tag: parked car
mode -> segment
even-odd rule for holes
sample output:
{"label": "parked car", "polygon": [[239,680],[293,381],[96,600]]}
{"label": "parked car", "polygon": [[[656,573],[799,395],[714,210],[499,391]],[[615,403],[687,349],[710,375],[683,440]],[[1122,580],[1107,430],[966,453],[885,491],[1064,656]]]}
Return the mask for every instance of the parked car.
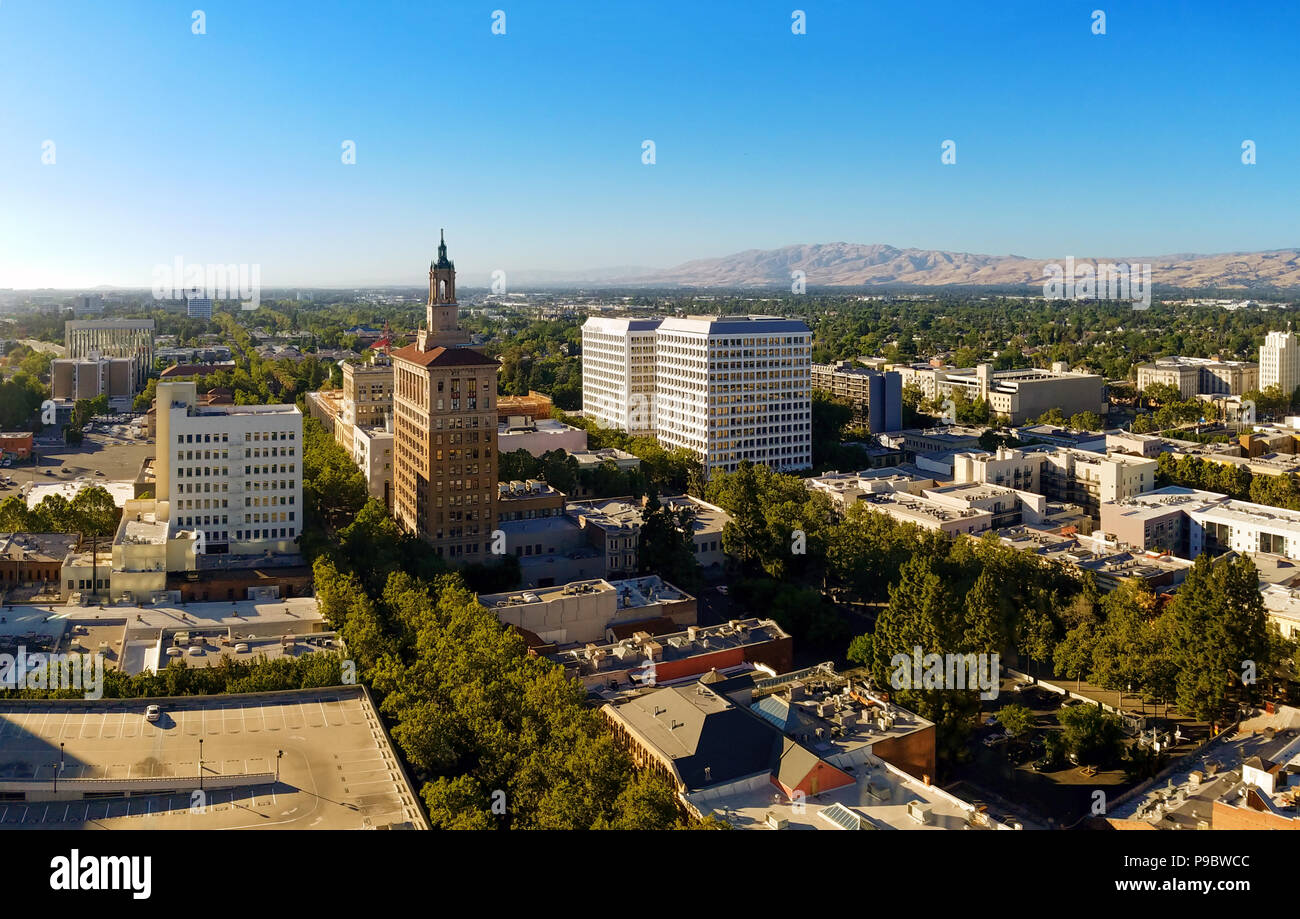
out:
{"label": "parked car", "polygon": [[148,722],[156,722],[160,719],[161,711],[159,704],[152,704],[146,707],[145,717]]}

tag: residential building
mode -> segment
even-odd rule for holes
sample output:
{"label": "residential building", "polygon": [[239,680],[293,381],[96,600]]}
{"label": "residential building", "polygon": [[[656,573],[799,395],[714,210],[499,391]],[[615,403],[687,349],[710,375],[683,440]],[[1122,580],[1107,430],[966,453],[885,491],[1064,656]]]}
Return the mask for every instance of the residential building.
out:
{"label": "residential building", "polygon": [[395,519],[403,529],[427,541],[437,555],[458,562],[484,562],[491,556],[490,535],[496,521],[497,472],[496,415],[497,361],[465,345],[469,336],[458,327],[454,264],[448,259],[444,237],[430,267],[426,322],[417,334],[417,343],[393,352],[394,384],[394,436],[393,505]]}
{"label": "residential building", "polygon": [[1152,459],[1120,453],[1104,455],[1068,448],[1031,449],[1027,450],[999,447],[995,453],[960,453],[954,458],[953,479],[956,484],[977,483],[1003,485],[1019,490],[1041,494],[1052,500],[1079,505],[1094,516],[1102,505],[1151,491],[1155,486],[1157,463]]}
{"label": "residential building", "polygon": [[1221,494],[1171,485],[1142,495],[1102,505],[1100,527],[1118,541],[1142,549],[1163,549],[1192,560],[1205,551],[1214,555],[1227,551],[1249,554],[1266,553],[1300,561],[1300,512],[1231,499]]}
{"label": "residential building", "polygon": [[88,359],[93,353],[105,358],[129,358],[132,362],[132,391],[137,392],[145,386],[153,367],[155,342],[155,320],[141,320],[109,319],[105,320],[72,320],[65,323],[65,337],[66,357],[73,360]]}
{"label": "residential building", "polygon": [[902,430],[902,384],[900,374],[893,372],[881,372],[855,366],[848,362],[838,362],[831,364],[811,364],[811,389],[824,391],[835,398],[849,401],[854,407],[858,419],[867,421],[872,434]]}

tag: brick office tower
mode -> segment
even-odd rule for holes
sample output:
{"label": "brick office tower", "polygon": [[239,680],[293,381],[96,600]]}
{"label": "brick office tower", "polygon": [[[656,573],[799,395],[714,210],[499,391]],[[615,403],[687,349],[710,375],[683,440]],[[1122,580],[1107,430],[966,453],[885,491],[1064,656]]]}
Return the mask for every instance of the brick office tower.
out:
{"label": "brick office tower", "polygon": [[497,414],[495,409],[498,362],[467,346],[469,337],[458,325],[454,264],[447,258],[445,237],[430,268],[426,323],[418,332],[416,344],[393,351],[394,389],[394,429],[393,512],[399,526],[427,541],[437,554],[452,561],[481,562],[490,557],[491,533],[495,525],[497,488],[496,448]]}

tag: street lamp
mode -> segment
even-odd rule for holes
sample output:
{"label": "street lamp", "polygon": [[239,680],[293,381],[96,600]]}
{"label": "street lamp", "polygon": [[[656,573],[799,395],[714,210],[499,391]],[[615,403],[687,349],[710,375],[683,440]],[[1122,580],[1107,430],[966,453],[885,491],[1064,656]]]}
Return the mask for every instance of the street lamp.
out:
{"label": "street lamp", "polygon": [[277,750],[276,773],[276,782],[278,783],[279,778],[280,766],[280,760],[283,756],[284,752],[283,750]]}
{"label": "street lamp", "polygon": [[203,745],[203,740],[201,737],[198,742],[199,744],[199,753],[198,768],[200,784],[200,791],[203,792],[203,755],[202,751]]}
{"label": "street lamp", "polygon": [[64,768],[65,752],[65,743],[60,741],[60,772]]}
{"label": "street lamp", "polygon": [[57,795],[57,785],[58,773],[57,764],[49,764],[52,770],[53,776],[54,793]]}

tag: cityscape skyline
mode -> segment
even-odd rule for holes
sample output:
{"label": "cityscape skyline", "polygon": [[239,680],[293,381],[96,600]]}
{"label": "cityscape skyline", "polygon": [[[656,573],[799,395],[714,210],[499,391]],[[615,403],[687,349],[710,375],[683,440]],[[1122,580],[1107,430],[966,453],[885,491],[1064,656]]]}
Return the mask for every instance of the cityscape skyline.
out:
{"label": "cityscape skyline", "polygon": [[[580,4],[522,4],[503,11],[504,34],[493,34],[493,11],[378,3],[359,10],[333,3],[317,17],[235,2],[202,16],[151,5],[111,11],[86,3],[3,6],[0,45],[11,65],[0,91],[8,129],[0,153],[0,184],[8,219],[0,222],[0,288],[149,287],[153,267],[180,256],[204,263],[261,265],[266,286],[419,285],[409,266],[429,257],[440,226],[454,226],[467,287],[496,270],[575,272],[624,266],[661,268],[738,251],[837,240],[1040,258],[1077,254],[1222,253],[1286,248],[1296,242],[1287,212],[1298,191],[1289,153],[1298,144],[1281,89],[1295,82],[1295,31],[1272,27],[1282,8],[1265,5],[1222,18],[1208,3],[1109,6],[1103,35],[1086,6],[1042,9],[1023,1],[987,11],[944,2],[941,9],[806,7],[806,34],[794,34],[791,9],[734,3],[606,10],[589,17]],[[1214,68],[1186,48],[1214,49]],[[943,163],[946,141],[954,141],[955,163]],[[1254,164],[1243,163],[1245,141],[1253,142]]]}

